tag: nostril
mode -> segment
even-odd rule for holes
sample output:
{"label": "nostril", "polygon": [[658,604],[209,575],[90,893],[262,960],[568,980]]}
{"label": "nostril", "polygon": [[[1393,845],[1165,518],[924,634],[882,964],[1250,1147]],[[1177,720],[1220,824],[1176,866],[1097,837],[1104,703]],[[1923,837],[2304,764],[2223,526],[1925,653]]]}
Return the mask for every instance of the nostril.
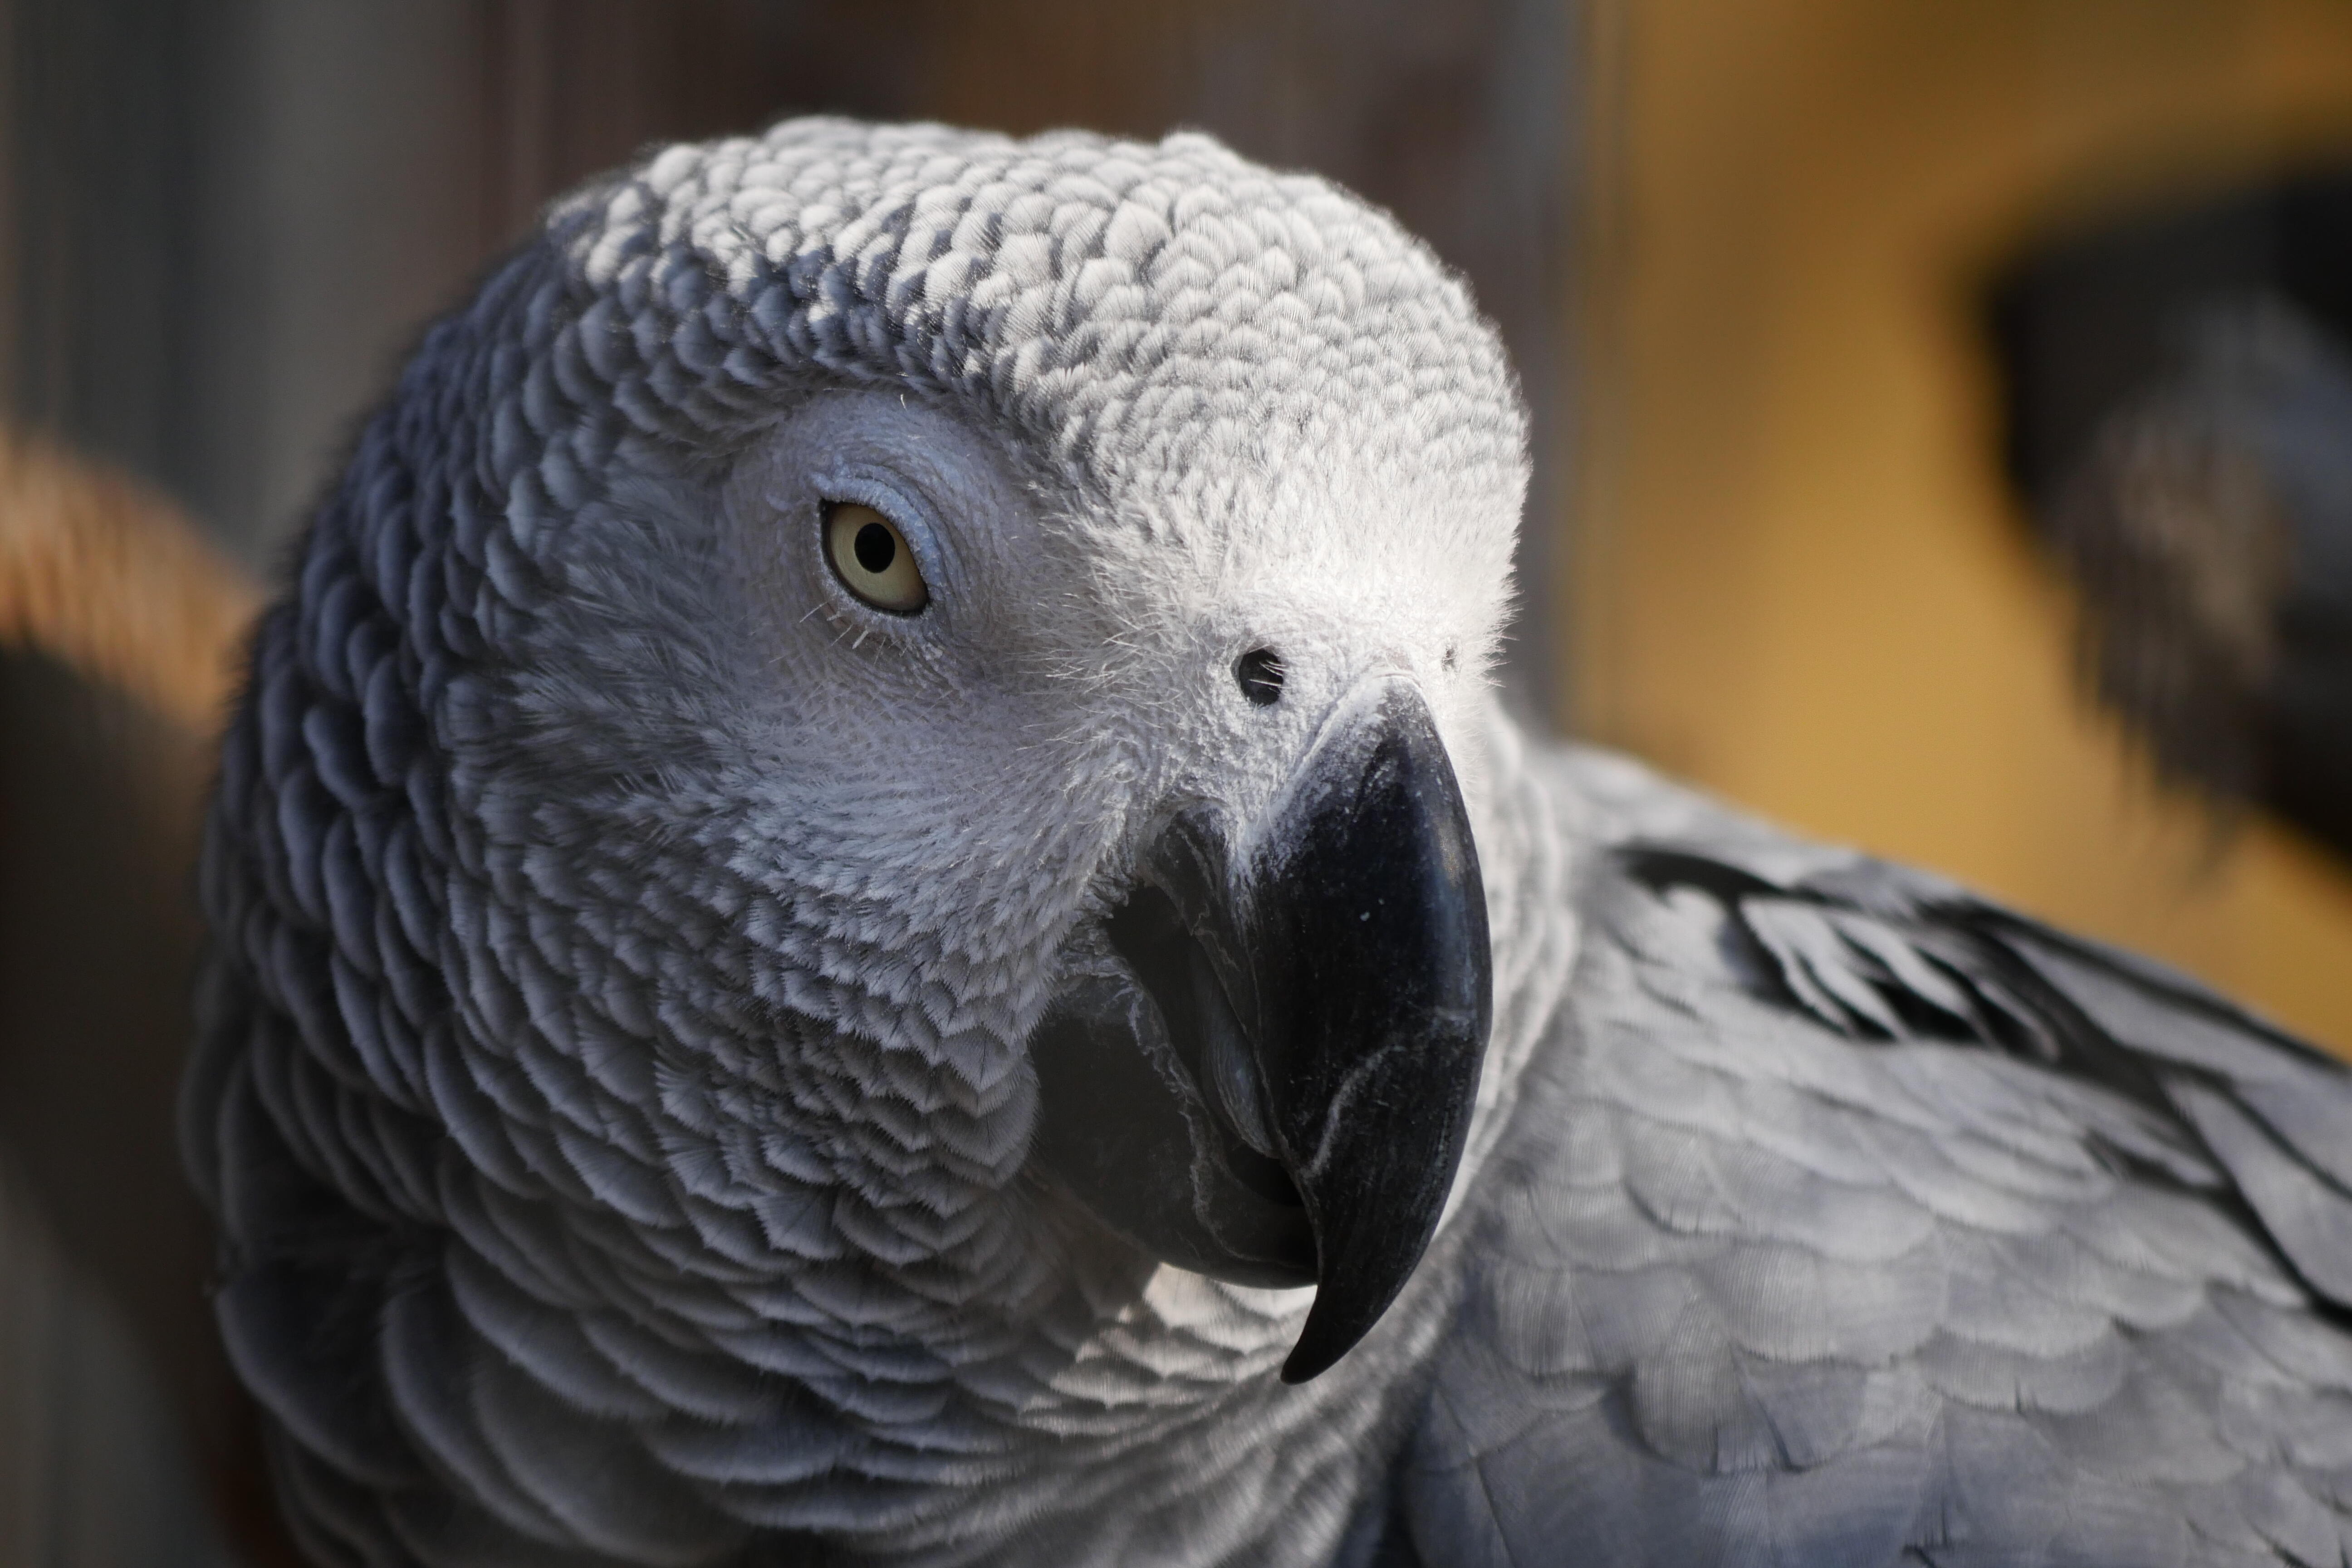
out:
{"label": "nostril", "polygon": [[1255,706],[1270,706],[1279,700],[1286,673],[1281,659],[1272,650],[1261,647],[1253,649],[1242,655],[1234,665],[1234,676],[1243,693]]}

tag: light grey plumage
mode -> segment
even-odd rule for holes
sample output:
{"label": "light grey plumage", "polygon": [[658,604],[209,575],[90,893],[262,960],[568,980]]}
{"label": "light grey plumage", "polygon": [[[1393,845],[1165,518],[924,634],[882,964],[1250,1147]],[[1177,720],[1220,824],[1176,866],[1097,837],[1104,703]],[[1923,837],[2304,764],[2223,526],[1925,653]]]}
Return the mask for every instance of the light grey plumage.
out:
{"label": "light grey plumage", "polygon": [[[471,307],[435,329],[315,521],[226,747],[202,885],[216,937],[186,1103],[190,1162],[228,1237],[224,1331],[267,1411],[289,1516],[322,1563],[2341,1563],[2352,1536],[2352,1085],[2341,1070],[2172,977],[2053,934],[1927,879],[1783,838],[1607,755],[1531,747],[1485,687],[1524,475],[1520,416],[1499,350],[1456,283],[1384,217],[1316,180],[1265,174],[1197,136],[1150,145],[793,121],[761,139],[674,150],[567,201]],[[1369,683],[1426,701],[1475,826],[1493,942],[1494,1028],[1445,1220],[1399,1299],[1356,1350],[1312,1383],[1276,1381],[1312,1292],[1249,1289],[1155,1265],[1039,1164],[1033,1033],[1076,975],[1117,970],[1104,934],[1170,802],[1206,802],[1244,828],[1287,812],[1286,784]],[[919,618],[864,612],[824,575],[824,502],[874,505],[903,525],[935,598]],[[1281,700],[1246,700],[1230,671],[1252,647],[1282,654]]]}

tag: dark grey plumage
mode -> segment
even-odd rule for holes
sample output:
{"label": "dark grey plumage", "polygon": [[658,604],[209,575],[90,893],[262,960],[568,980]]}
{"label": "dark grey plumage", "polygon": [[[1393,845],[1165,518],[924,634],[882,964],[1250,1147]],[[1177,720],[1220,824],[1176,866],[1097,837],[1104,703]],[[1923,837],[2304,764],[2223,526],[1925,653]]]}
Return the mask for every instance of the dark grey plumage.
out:
{"label": "dark grey plumage", "polygon": [[[1497,347],[1452,279],[1388,221],[1316,181],[1270,176],[1196,137],[1151,147],[816,122],[662,155],[555,210],[548,232],[432,334],[313,525],[226,743],[202,880],[215,940],[185,1106],[188,1160],[225,1232],[224,1333],[268,1419],[281,1495],[304,1548],[331,1564],[1070,1563],[2344,1563],[2352,1496],[2352,1078],[2180,980],[2056,935],[1929,879],[1783,837],[1606,754],[1532,747],[1485,684],[1524,471],[1517,412]],[[1342,720],[1396,708],[1419,723],[1429,812],[1475,828],[1475,868],[1437,867],[1440,892],[1483,886],[1494,1020],[1447,1217],[1379,1325],[1312,1383],[1277,1381],[1308,1298],[1170,1268],[1040,1159],[1033,1035],[1078,980],[1124,982],[1112,925],[1173,802],[1252,828],[1282,816]],[[890,509],[938,597],[926,620],[863,612],[818,552],[840,503]],[[1235,685],[1238,654],[1280,652],[1279,701]],[[1330,1119],[1386,1081],[1345,1074]]]}

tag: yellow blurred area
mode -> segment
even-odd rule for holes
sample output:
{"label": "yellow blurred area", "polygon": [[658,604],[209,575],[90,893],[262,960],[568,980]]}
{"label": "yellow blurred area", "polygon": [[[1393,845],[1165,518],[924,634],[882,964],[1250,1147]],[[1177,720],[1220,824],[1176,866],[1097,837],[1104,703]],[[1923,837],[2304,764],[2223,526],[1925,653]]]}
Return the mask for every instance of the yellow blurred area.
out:
{"label": "yellow blurred area", "polygon": [[1584,247],[1580,527],[1562,592],[1575,610],[1571,671],[1578,725],[1794,826],[1931,866],[2052,920],[2168,959],[2321,1041],[2352,1051],[2352,879],[2298,839],[2263,824],[2217,840],[2194,809],[2158,795],[2116,735],[2074,690],[2066,596],[2021,527],[1997,466],[1998,412],[1975,292],[1990,267],[2027,237],[2166,193],[2188,193],[2352,145],[2352,5],[2324,0],[1604,0],[1596,11],[1592,130],[1599,191]]}

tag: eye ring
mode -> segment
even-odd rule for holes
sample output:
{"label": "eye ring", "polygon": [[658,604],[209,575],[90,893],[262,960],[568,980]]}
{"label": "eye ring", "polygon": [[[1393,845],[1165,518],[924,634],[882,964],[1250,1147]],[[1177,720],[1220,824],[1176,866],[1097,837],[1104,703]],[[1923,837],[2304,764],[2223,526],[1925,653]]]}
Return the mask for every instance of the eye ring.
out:
{"label": "eye ring", "polygon": [[824,554],[837,580],[858,602],[885,614],[909,616],[919,614],[929,604],[929,594],[916,556],[898,525],[878,509],[862,502],[836,501],[825,505],[823,519]]}

